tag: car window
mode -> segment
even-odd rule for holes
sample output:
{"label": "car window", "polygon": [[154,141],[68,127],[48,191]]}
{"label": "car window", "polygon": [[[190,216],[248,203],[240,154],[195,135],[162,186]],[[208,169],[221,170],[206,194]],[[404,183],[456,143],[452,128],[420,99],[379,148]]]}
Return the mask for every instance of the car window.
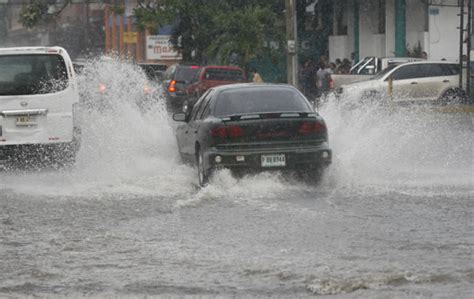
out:
{"label": "car window", "polygon": [[243,73],[241,70],[221,69],[215,69],[211,68],[206,70],[204,75],[204,79],[208,80],[227,81],[244,81],[244,78]]}
{"label": "car window", "polygon": [[391,76],[394,80],[403,80],[417,78],[423,77],[423,73],[418,64],[414,64],[412,65],[403,65],[398,69],[393,72]]}
{"label": "car window", "polygon": [[191,120],[195,120],[199,110],[204,100],[210,92],[210,90],[208,90],[194,105],[191,112],[191,116],[190,118]]}
{"label": "car window", "polygon": [[174,71],[176,67],[173,65],[174,66],[170,66],[166,71],[164,77],[167,80],[171,80],[173,77]]}
{"label": "car window", "polygon": [[420,69],[423,74],[423,77],[433,77],[446,76],[446,69],[440,64],[422,64],[418,66],[420,67]]}
{"label": "car window", "polygon": [[210,104],[213,93],[214,92],[209,92],[205,98],[203,103],[198,112],[198,119],[203,119],[208,116],[209,108]]}
{"label": "car window", "polygon": [[36,55],[10,55],[0,56],[0,95],[17,95],[44,94],[56,92],[63,90],[68,86],[68,78],[66,66],[63,58],[59,55]]}
{"label": "car window", "polygon": [[194,82],[196,78],[196,74],[198,73],[200,68],[196,66],[191,66],[189,67],[181,67],[177,68],[176,74],[174,79],[178,81],[193,82]]}
{"label": "car window", "polygon": [[376,80],[382,78],[388,73],[392,71],[396,66],[397,68],[397,65],[391,65],[389,66],[376,75],[371,78],[372,79]]}
{"label": "car window", "polygon": [[457,64],[442,64],[441,67],[442,65],[444,76],[460,75],[459,74],[460,66]]}
{"label": "car window", "polygon": [[275,112],[312,112],[311,107],[307,102],[303,96],[293,89],[282,87],[273,87],[269,88],[253,87],[255,88],[235,89],[225,90],[217,95],[214,115],[218,117],[234,115]]}

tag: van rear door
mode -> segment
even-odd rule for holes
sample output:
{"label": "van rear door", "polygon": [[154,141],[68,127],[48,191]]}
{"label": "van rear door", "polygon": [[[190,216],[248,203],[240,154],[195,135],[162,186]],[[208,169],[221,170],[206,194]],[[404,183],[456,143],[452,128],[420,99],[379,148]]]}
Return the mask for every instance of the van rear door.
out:
{"label": "van rear door", "polygon": [[74,75],[69,56],[64,51],[54,50],[41,53],[15,52],[8,54],[0,53],[0,145],[23,144],[37,144],[67,142],[71,142],[73,138],[74,121],[73,116],[73,105],[78,102],[77,88],[74,81]]}

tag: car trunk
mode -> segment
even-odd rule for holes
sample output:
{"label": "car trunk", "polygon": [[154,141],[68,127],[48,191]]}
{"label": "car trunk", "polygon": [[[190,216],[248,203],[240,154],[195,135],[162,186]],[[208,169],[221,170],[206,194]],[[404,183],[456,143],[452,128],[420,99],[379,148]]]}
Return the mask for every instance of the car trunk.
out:
{"label": "car trunk", "polygon": [[295,113],[265,113],[267,114],[247,115],[227,118],[223,118],[223,125],[220,125],[213,129],[213,136],[215,141],[216,147],[224,149],[255,148],[286,147],[296,147],[322,144],[327,138],[327,131],[324,122],[318,118],[309,116],[305,113],[301,114]]}

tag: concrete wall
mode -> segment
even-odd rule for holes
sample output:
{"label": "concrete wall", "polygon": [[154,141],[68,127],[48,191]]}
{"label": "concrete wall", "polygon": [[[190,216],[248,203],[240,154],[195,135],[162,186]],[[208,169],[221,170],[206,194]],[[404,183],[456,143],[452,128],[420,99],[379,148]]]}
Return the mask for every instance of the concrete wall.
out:
{"label": "concrete wall", "polygon": [[429,24],[429,37],[428,54],[430,59],[439,60],[444,58],[450,61],[457,61],[459,57],[459,30],[457,29],[460,23],[458,15],[461,9],[454,7],[430,7]]}
{"label": "concrete wall", "polygon": [[[459,52],[459,15],[459,7],[443,7],[435,6],[428,8],[420,1],[406,0],[406,40],[407,48],[411,50],[420,43],[422,50],[427,51],[429,59],[438,60],[443,58],[454,61],[458,60]],[[360,2],[359,36],[360,40],[360,58],[367,56],[394,56],[395,50],[395,0],[386,0],[385,25],[385,34],[377,34],[377,0],[369,0]],[[348,35],[344,37],[336,36],[331,36],[329,40],[329,50],[331,62],[337,58],[349,58],[350,53],[354,51],[354,26],[353,1],[347,1],[347,13]],[[444,0],[445,4],[457,5],[457,0]],[[436,9],[429,14],[430,9]]]}
{"label": "concrete wall", "polygon": [[338,57],[339,59],[350,58],[351,51],[353,47],[353,44],[352,47],[349,44],[349,39],[347,35],[340,35],[338,36],[329,36],[329,61],[334,62]]}
{"label": "concrete wall", "polygon": [[427,24],[427,7],[420,1],[406,1],[406,44],[408,49],[411,50],[420,43],[423,50],[427,50],[427,46],[424,42],[424,33],[426,30]]}

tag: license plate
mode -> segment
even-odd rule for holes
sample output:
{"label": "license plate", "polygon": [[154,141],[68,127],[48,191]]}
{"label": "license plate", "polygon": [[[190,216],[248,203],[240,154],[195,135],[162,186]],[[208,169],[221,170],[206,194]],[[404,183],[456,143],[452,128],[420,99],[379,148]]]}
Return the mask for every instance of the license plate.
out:
{"label": "license plate", "polygon": [[24,115],[26,116],[17,116],[16,119],[16,125],[19,126],[23,126],[36,125],[36,117],[34,116]]}
{"label": "license plate", "polygon": [[286,166],[286,159],[284,154],[274,154],[272,155],[262,155],[261,158],[261,163],[262,167],[279,167]]}

